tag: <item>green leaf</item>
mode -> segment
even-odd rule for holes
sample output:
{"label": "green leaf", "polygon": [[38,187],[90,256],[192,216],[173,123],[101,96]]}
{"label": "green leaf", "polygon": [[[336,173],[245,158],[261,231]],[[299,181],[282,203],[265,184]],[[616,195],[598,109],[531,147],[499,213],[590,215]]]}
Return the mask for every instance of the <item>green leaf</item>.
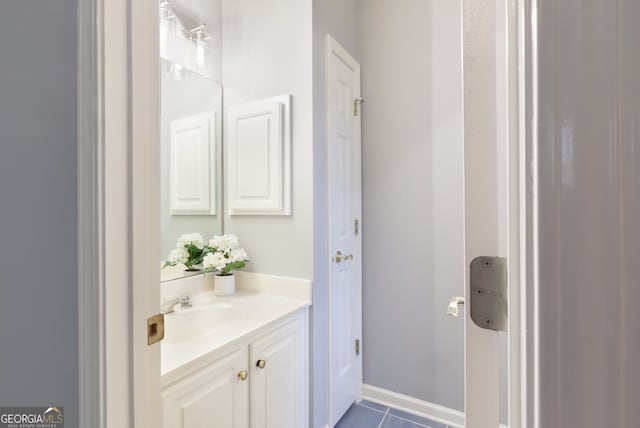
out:
{"label": "green leaf", "polygon": [[241,269],[242,268],[246,266],[246,263],[243,261],[235,261],[237,262],[232,262],[227,264],[221,273],[224,275],[229,275],[229,273],[233,270]]}

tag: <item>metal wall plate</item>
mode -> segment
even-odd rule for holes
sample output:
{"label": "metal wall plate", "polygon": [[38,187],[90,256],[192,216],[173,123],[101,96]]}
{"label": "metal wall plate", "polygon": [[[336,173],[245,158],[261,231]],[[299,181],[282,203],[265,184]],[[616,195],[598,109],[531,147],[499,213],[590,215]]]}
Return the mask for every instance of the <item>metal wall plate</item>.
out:
{"label": "metal wall plate", "polygon": [[507,331],[508,323],[508,289],[507,258],[481,256],[474,259],[470,266],[470,315],[475,324],[482,328],[498,331]]}

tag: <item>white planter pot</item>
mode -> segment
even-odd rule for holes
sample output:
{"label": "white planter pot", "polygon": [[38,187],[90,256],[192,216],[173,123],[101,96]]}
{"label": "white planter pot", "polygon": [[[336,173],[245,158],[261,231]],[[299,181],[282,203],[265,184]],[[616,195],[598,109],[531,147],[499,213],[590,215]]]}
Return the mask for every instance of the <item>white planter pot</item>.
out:
{"label": "white planter pot", "polygon": [[206,273],[202,275],[202,285],[203,291],[213,291],[215,286],[215,279],[216,275],[212,273]]}
{"label": "white planter pot", "polygon": [[214,284],[214,294],[217,296],[232,296],[235,292],[235,274],[225,276],[215,275]]}

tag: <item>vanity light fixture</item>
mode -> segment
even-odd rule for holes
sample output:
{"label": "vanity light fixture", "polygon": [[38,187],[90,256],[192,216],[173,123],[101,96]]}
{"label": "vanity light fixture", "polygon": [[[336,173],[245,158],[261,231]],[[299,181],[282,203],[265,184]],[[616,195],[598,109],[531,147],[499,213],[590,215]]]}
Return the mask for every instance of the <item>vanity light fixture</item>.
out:
{"label": "vanity light fixture", "polygon": [[206,69],[206,42],[209,38],[205,32],[206,24],[202,24],[189,31],[189,37],[192,42],[196,44],[196,64],[199,69],[204,70]]}
{"label": "vanity light fixture", "polygon": [[166,50],[169,43],[176,39],[177,17],[169,2],[165,0],[160,3],[160,38],[161,50]]}
{"label": "vanity light fixture", "polygon": [[[194,67],[205,73],[207,66],[207,41],[211,37],[205,32],[206,26],[204,23],[197,26],[189,30],[185,28],[186,18],[182,17],[171,5],[169,0],[162,0],[160,3],[160,53],[162,57],[174,63],[180,62],[189,67]],[[175,79],[180,80],[180,69],[171,69]],[[185,39],[188,41],[186,45],[184,43]]]}

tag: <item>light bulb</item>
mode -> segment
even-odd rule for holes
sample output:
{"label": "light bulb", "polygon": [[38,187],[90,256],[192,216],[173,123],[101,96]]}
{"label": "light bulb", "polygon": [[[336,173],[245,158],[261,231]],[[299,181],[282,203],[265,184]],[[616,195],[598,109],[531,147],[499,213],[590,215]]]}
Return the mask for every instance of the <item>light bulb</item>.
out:
{"label": "light bulb", "polygon": [[207,36],[204,30],[205,28],[205,24],[203,24],[191,30],[190,35],[191,40],[195,43],[196,51],[196,66],[201,70],[206,70],[206,52],[207,48],[206,41],[208,37]]}
{"label": "light bulb", "polygon": [[196,65],[201,69],[205,69],[206,67],[205,46],[205,42],[203,41],[198,41],[196,44]]}
{"label": "light bulb", "polygon": [[160,45],[161,51],[166,51],[170,42],[174,41],[176,34],[176,14],[172,11],[168,1],[165,1],[160,4]]}

